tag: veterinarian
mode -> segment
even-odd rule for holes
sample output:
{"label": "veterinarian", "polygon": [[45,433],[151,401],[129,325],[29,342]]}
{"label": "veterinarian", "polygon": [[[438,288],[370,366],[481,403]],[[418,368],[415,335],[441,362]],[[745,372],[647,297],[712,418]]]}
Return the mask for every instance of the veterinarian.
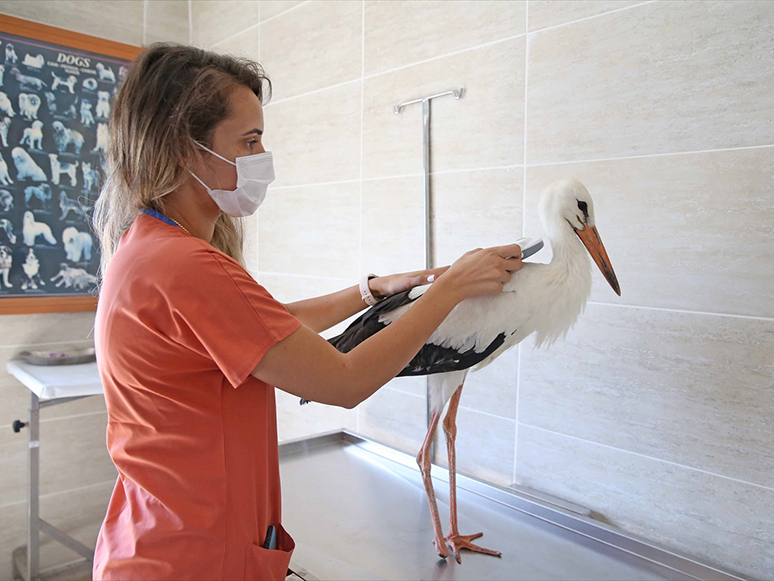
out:
{"label": "veterinarian", "polygon": [[[499,291],[521,265],[518,245],[472,250],[447,267],[372,278],[364,298],[357,284],[336,293],[283,305],[244,270],[242,218],[257,211],[274,176],[272,155],[262,145],[264,85],[271,86],[259,64],[180,45],[157,44],[147,47],[132,64],[111,111],[106,159],[107,179],[94,210],[94,224],[101,243],[100,296],[94,328],[99,371],[104,387],[108,413],[107,446],[119,474],[96,544],[93,579],[284,579],[295,542],[282,526],[274,386],[299,397],[347,408],[355,407],[400,372],[460,300]],[[428,282],[430,275],[438,278],[401,318],[345,355],[318,334],[366,308],[366,303]],[[270,525],[276,528],[276,549],[263,548]],[[314,247],[298,260],[316,260]]]}

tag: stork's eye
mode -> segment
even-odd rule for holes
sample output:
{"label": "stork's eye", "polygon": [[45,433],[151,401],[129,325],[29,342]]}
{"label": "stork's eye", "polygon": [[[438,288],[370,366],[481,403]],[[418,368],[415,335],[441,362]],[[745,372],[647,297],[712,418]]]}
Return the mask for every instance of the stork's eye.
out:
{"label": "stork's eye", "polygon": [[587,203],[584,201],[577,201],[579,209],[582,211],[585,219],[588,219],[588,214]]}

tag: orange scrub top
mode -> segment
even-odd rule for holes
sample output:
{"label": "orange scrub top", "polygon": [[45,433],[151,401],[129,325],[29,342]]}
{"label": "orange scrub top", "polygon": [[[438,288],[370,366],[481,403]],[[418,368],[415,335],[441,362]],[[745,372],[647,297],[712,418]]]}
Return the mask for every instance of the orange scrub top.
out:
{"label": "orange scrub top", "polygon": [[[269,348],[302,325],[234,260],[201,239],[192,236],[158,212],[140,213],[123,237],[106,273],[96,314],[95,348],[108,411],[107,446],[119,473],[96,544],[93,579],[230,579],[284,579],[295,542],[281,527],[281,502],[274,388],[252,376],[251,372]],[[268,526],[276,526],[278,550],[262,549]]]}

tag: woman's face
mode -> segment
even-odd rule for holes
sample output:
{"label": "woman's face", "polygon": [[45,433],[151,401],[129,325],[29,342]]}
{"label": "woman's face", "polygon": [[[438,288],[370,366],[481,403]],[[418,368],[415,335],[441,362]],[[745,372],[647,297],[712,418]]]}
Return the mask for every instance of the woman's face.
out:
{"label": "woman's face", "polygon": [[[264,122],[262,106],[257,96],[247,87],[239,85],[231,92],[230,99],[232,114],[215,127],[213,142],[211,149],[232,162],[238,157],[262,153],[266,151],[262,143],[262,136],[264,129]],[[234,166],[212,155],[205,150],[201,150],[205,167],[193,169],[212,189],[236,190],[237,172]],[[201,173],[197,173],[196,169],[200,169]]]}

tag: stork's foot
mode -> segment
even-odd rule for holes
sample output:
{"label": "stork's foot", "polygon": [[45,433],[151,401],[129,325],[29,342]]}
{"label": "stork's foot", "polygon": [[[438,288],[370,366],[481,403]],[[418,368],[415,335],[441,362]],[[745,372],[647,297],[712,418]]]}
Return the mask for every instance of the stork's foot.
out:
{"label": "stork's foot", "polygon": [[452,548],[455,558],[458,563],[461,563],[460,550],[465,549],[472,551],[500,557],[501,556],[501,552],[484,548],[474,544],[470,541],[484,535],[480,532],[472,535],[456,535],[450,534],[446,536],[446,540]]}

